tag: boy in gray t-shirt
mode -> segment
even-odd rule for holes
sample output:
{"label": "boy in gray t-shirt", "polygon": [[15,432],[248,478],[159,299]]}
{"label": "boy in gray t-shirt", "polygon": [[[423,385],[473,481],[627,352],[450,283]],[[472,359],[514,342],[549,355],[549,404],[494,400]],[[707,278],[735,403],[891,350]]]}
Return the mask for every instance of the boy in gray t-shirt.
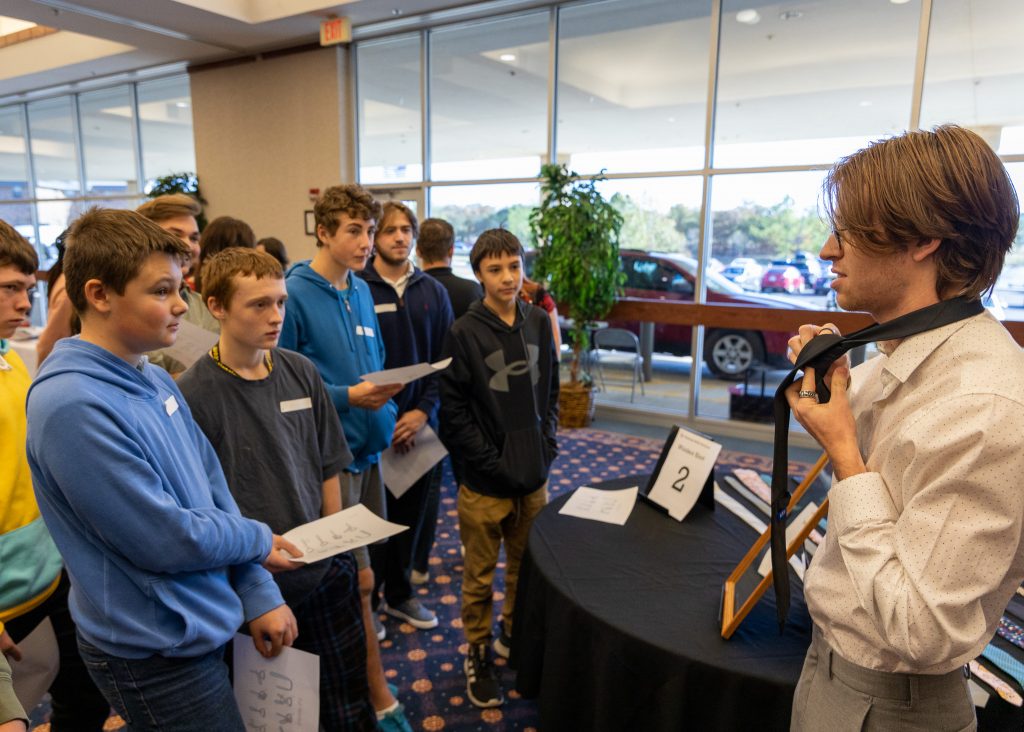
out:
{"label": "boy in gray t-shirt", "polygon": [[[353,460],[338,418],[316,367],[301,354],[275,348],[287,297],[281,266],[272,256],[252,250],[229,249],[212,257],[203,269],[203,294],[212,314],[221,322],[220,342],[183,375],[178,383],[199,425],[216,449],[232,492],[243,514],[263,521],[279,533],[342,509],[338,474]],[[321,657],[321,726],[333,730],[376,730],[377,722],[367,691],[365,642],[356,564],[350,552],[275,577],[298,622],[299,634],[294,647],[313,652]]]}

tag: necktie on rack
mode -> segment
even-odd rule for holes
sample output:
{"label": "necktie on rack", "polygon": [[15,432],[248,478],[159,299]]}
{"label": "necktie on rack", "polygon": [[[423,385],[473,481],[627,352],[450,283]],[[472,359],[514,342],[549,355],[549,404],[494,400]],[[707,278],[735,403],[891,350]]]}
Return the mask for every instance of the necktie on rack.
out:
{"label": "necktie on rack", "polygon": [[983,651],[981,655],[992,663],[1005,673],[1014,679],[1019,684],[1024,688],[1024,664],[1009,653],[1001,649],[990,643]]}
{"label": "necktie on rack", "polygon": [[783,631],[789,608],[790,596],[789,577],[786,560],[786,528],[787,508],[790,496],[788,489],[788,440],[790,411],[785,392],[800,371],[808,367],[815,368],[816,392],[820,403],[829,402],[830,392],[823,380],[830,365],[848,351],[859,346],[878,341],[899,339],[937,328],[980,314],[985,309],[980,301],[956,297],[912,312],[882,324],[875,324],[847,336],[828,333],[816,336],[803,347],[791,371],[782,381],[776,392],[773,407],[775,434],[772,481],[771,522],[771,552],[774,584],[780,633]]}
{"label": "necktie on rack", "polygon": [[1006,615],[1000,618],[997,628],[997,634],[1024,651],[1024,628],[1018,625]]}

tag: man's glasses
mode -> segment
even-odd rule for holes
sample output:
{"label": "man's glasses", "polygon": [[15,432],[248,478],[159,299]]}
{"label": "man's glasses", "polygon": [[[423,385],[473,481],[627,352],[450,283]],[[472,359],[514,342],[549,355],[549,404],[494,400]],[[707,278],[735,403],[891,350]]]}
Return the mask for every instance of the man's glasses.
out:
{"label": "man's glasses", "polygon": [[832,228],[832,234],[835,239],[841,254],[843,253],[843,241],[840,234],[840,230],[836,228]]}

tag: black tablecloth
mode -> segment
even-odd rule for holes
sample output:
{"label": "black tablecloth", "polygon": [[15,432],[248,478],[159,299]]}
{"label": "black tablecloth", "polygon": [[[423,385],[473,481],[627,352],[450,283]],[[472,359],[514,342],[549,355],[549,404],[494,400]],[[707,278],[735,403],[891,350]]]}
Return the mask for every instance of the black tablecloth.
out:
{"label": "black tablecloth", "polygon": [[[681,524],[640,499],[624,527],[558,515],[567,495],[554,500],[535,520],[521,570],[516,607],[512,663],[517,670],[517,690],[526,697],[539,697],[542,732],[644,730],[788,730],[793,692],[810,639],[810,618],[796,582],[789,624],[781,637],[775,619],[774,595],[770,589],[729,641],[720,638],[719,607],[723,582],[757,537],[753,530],[720,506],[713,512],[698,505]],[[638,485],[637,478],[604,483],[602,489]]]}

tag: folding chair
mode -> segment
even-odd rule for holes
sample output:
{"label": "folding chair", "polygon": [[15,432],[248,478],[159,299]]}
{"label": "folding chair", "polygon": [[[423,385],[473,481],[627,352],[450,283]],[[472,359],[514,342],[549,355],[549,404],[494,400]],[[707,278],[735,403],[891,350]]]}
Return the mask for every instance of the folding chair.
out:
{"label": "folding chair", "polygon": [[640,345],[638,336],[630,331],[620,328],[605,328],[594,331],[593,338],[592,364],[596,367],[602,390],[606,390],[602,362],[623,362],[632,365],[631,402],[634,401],[637,382],[639,381],[642,395],[645,395],[643,380],[643,357],[640,352]]}

